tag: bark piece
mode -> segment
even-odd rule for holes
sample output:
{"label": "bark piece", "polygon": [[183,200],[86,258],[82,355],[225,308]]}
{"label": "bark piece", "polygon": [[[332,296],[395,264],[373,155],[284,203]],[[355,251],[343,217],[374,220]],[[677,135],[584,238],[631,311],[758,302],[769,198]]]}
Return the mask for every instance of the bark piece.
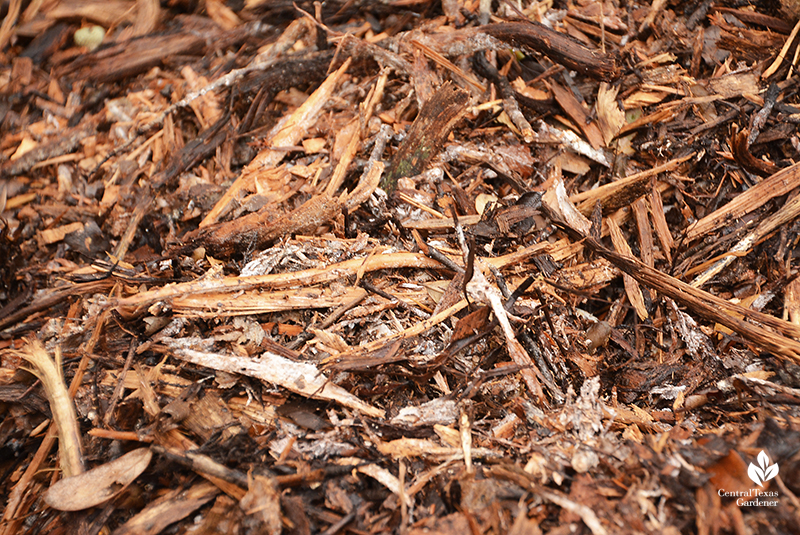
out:
{"label": "bark piece", "polygon": [[743,238],[727,253],[690,283],[695,287],[701,287],[736,259],[747,254],[759,243],[775,230],[790,223],[800,216],[800,195],[796,195],[779,210],[765,219],[752,231]]}
{"label": "bark piece", "polygon": [[[644,302],[642,291],[635,279],[627,274],[623,275],[624,284],[628,298],[635,310],[641,321],[647,320],[648,314]],[[608,220],[611,237],[614,247],[619,254],[626,257],[633,257],[630,247],[624,237],[621,230],[613,220],[613,219]]]}
{"label": "bark piece", "polygon": [[71,153],[79,146],[82,140],[97,133],[98,120],[93,119],[80,126],[71,129],[52,141],[35,147],[18,158],[4,163],[0,168],[0,178],[17,175],[27,172],[36,164],[49,159]]}
{"label": "bark piece", "polygon": [[738,195],[730,202],[693,224],[686,232],[686,241],[693,241],[720,227],[727,221],[736,220],[762,206],[773,198],[786,194],[800,185],[800,162],[779,171],[768,178],[763,180],[753,187]]}
{"label": "bark piece", "polygon": [[606,81],[612,81],[617,75],[617,67],[614,58],[597,50],[589,49],[581,42],[567,35],[557,32],[538,23],[513,22],[484,25],[480,27],[481,31],[503,41],[518,47],[532,49],[542,53],[555,62],[563,65],[582,74]]}
{"label": "bark piece", "polygon": [[430,161],[437,155],[451,131],[466,112],[466,106],[470,95],[448,81],[425,103],[409,130],[408,134],[392,160],[381,183],[381,187],[389,193],[395,190],[398,178],[415,176],[422,172]]}
{"label": "bark piece", "polygon": [[[659,292],[691,308],[693,312],[723,325],[757,346],[800,364],[800,343],[795,340],[800,337],[800,328],[788,322],[725,300],[697,288],[648,266],[635,258],[623,256],[606,248],[591,237],[582,235],[585,244],[593,250],[606,258],[623,271],[641,283],[652,287]],[[743,317],[756,323],[750,323],[741,318]],[[776,331],[769,330],[757,324],[763,325]]]}
{"label": "bark piece", "polygon": [[201,28],[185,28],[181,31],[164,35],[150,35],[111,46],[83,56],[70,65],[64,68],[60,75],[77,69],[80,77],[94,80],[98,82],[112,82],[141,73],[152,67],[160,64],[168,58],[177,55],[205,51],[212,45],[215,50],[229,46],[248,37],[250,31],[246,25],[226,33],[213,26]]}
{"label": "bark piece", "polygon": [[175,356],[185,361],[216,370],[237,373],[257,378],[270,383],[278,385],[292,392],[312,398],[337,402],[347,407],[355,409],[366,415],[379,418],[384,418],[384,411],[364,402],[344,389],[334,384],[311,363],[295,362],[268,351],[263,353],[257,359],[229,354],[214,353],[189,349],[193,347],[202,346],[200,340],[184,339],[165,339],[164,341],[171,347]]}
{"label": "bark piece", "polygon": [[264,248],[277,238],[294,233],[312,232],[331,219],[340,212],[342,204],[339,200],[326,195],[321,195],[311,199],[296,209],[282,216],[275,218],[274,207],[270,206],[232,221],[210,225],[189,233],[183,240],[188,244],[181,250],[186,251],[204,246],[209,254],[222,258],[248,250]]}

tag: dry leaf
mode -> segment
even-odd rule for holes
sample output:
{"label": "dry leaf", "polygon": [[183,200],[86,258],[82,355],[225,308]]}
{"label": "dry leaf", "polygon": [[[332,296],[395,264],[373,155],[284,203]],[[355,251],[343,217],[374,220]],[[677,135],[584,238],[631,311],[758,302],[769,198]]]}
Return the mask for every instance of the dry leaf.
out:
{"label": "dry leaf", "polygon": [[105,464],[99,466],[81,474],[60,480],[50,487],[44,494],[44,500],[49,506],[62,511],[78,511],[97,506],[118,495],[126,489],[148,466],[153,455],[149,448],[139,448]]}

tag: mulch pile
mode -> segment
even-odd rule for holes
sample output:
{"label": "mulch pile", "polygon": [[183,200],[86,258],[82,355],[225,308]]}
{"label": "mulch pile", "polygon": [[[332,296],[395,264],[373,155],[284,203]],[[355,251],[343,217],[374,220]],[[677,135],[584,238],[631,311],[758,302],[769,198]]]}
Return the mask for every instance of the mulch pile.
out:
{"label": "mulch pile", "polygon": [[789,2],[488,2],[473,0],[307,1],[9,0],[0,5],[0,421],[0,534],[311,533],[516,533],[796,533],[800,508],[800,281],[795,263],[800,252],[800,110],[797,18]]}

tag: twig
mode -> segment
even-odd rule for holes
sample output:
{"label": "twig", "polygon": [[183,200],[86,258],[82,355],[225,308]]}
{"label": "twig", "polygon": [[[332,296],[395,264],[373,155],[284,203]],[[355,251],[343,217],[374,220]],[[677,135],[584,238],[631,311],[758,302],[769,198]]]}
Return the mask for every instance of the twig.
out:
{"label": "twig", "polygon": [[359,283],[363,288],[369,291],[396,303],[399,307],[412,313],[418,317],[425,319],[429,318],[431,314],[428,314],[418,308],[413,306],[398,298],[384,291],[370,283],[364,280]]}

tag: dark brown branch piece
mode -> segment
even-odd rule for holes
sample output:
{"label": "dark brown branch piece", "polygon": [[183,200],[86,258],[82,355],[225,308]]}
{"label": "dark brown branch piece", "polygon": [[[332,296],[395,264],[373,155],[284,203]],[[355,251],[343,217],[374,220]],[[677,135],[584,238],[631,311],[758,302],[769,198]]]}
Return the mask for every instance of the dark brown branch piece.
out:
{"label": "dark brown branch piece", "polygon": [[517,47],[531,49],[544,54],[552,60],[571,69],[600,80],[610,81],[617,77],[618,69],[614,57],[597,50],[590,49],[572,37],[558,32],[538,23],[514,22],[484,25],[480,30],[500,40]]}

